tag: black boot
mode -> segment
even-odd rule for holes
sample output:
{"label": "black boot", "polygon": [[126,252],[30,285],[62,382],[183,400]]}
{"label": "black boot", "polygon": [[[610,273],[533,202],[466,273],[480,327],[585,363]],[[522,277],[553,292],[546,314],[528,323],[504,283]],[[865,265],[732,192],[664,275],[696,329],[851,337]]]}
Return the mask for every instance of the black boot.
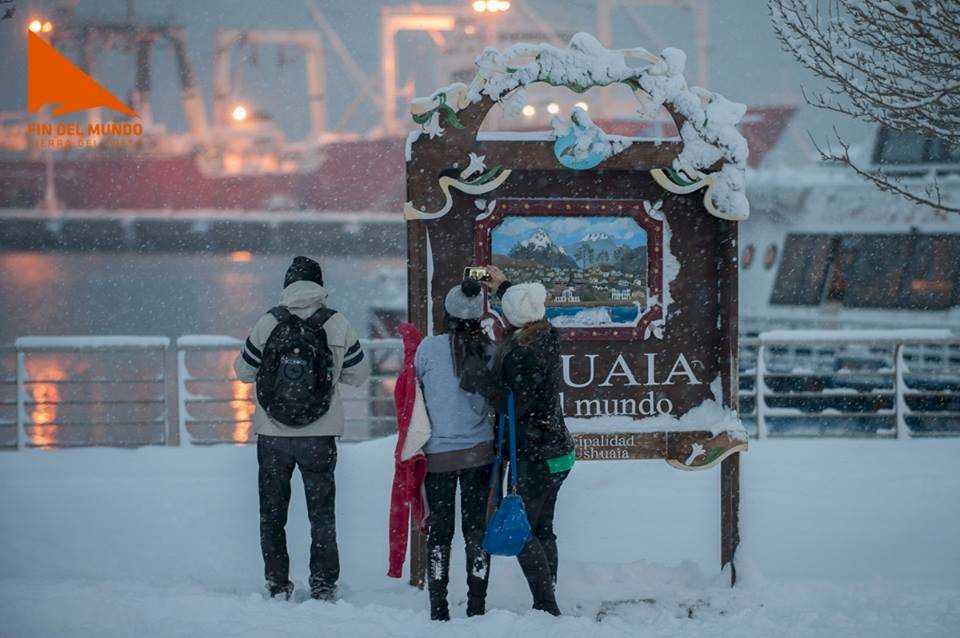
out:
{"label": "black boot", "polygon": [[529,584],[534,601],[532,608],[536,610],[544,611],[554,616],[560,616],[561,614],[556,600],[554,587],[552,579],[547,574],[547,578],[536,579]]}
{"label": "black boot", "polygon": [[555,616],[561,615],[556,600],[554,584],[549,564],[540,549],[538,544],[531,546],[532,540],[518,558],[528,584],[533,600],[533,609],[547,612]]}
{"label": "black boot", "polygon": [[267,581],[266,586],[268,593],[271,598],[280,598],[284,600],[289,600],[293,594],[294,586],[292,582],[278,583],[271,581]]}
{"label": "black boot", "polygon": [[450,620],[449,610],[447,598],[449,575],[450,546],[435,545],[429,548],[427,571],[427,580],[430,602],[431,620],[440,621],[446,621]]}
{"label": "black boot", "polygon": [[336,599],[337,590],[336,586],[329,586],[322,584],[315,584],[311,583],[311,589],[310,594],[313,599],[325,602],[334,602]]}
{"label": "black boot", "polygon": [[467,616],[470,617],[485,615],[485,597],[479,597],[468,595],[467,604]]}

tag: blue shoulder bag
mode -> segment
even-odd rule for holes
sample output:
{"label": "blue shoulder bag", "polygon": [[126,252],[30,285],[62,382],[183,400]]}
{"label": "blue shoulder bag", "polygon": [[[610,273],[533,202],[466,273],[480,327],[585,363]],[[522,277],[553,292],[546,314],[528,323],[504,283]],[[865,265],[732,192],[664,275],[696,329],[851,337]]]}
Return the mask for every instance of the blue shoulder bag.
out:
{"label": "blue shoulder bag", "polygon": [[502,480],[500,475],[503,452],[503,439],[509,426],[509,448],[510,452],[509,473],[509,492],[501,501],[497,510],[488,522],[483,542],[484,549],[491,555],[514,556],[518,555],[532,535],[522,498],[517,492],[517,455],[515,401],[512,391],[508,390],[506,415],[502,410],[499,418],[497,454],[493,469],[493,478],[499,495]]}

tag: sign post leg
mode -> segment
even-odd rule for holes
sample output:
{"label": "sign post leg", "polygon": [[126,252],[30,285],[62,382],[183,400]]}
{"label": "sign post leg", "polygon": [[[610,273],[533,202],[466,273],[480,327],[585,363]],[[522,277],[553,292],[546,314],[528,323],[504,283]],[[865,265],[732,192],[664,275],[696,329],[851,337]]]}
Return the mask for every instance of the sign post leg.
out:
{"label": "sign post leg", "polygon": [[426,558],[426,538],[411,518],[409,539],[410,541],[410,585],[423,590],[425,584]]}
{"label": "sign post leg", "polygon": [[732,588],[736,583],[735,554],[740,541],[739,524],[740,484],[740,452],[731,455],[722,462],[720,472],[721,524],[721,569],[729,565],[730,571],[730,584]]}

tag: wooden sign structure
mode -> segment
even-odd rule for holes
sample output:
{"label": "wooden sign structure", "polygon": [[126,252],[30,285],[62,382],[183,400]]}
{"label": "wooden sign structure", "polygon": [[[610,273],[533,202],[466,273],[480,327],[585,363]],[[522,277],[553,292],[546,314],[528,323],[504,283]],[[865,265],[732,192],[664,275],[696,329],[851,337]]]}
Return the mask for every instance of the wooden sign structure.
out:
{"label": "wooden sign structure", "polygon": [[[748,214],[741,184],[747,145],[733,126],[743,113],[742,107],[701,89],[689,89],[683,79],[683,53],[671,48],[656,56],[637,48],[626,52],[647,61],[647,67],[627,67],[623,52],[608,51],[590,36],[577,33],[566,50],[546,45],[516,45],[502,53],[489,48],[478,59],[479,74],[470,86],[456,84],[414,102],[410,110],[420,127],[407,141],[407,222],[409,319],[427,336],[442,327],[444,293],[461,281],[466,265],[497,263],[514,282],[541,281],[547,289],[548,317],[561,334],[564,390],[560,399],[568,425],[577,438],[577,460],[662,459],[681,469],[705,469],[720,463],[721,561],[735,583],[734,557],[739,541],[739,452],[746,450],[746,437],[737,417],[737,222]],[[681,141],[643,141],[607,135],[576,107],[568,123],[555,123],[553,135],[480,133],[485,116],[499,101],[521,100],[524,87],[540,81],[578,91],[620,82],[631,88],[646,109],[666,107],[681,133]],[[411,583],[423,586],[423,543],[414,528],[411,546]],[[495,298],[487,298],[487,322],[496,333],[504,327]]]}

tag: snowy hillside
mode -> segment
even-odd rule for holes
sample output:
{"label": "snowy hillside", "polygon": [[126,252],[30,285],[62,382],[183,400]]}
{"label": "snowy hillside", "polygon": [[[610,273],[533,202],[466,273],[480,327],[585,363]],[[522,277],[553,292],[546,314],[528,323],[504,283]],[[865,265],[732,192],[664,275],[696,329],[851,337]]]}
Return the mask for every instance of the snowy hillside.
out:
{"label": "snowy hillside", "polygon": [[[960,575],[959,440],[869,441],[837,440],[755,441],[743,460],[743,521],[739,587],[729,590],[718,573],[718,471],[679,472],[660,462],[579,462],[560,493],[556,526],[560,545],[559,603],[568,616],[558,619],[529,611],[529,593],[514,559],[494,558],[487,616],[464,619],[463,545],[454,545],[451,591],[452,623],[440,628],[428,620],[426,593],[386,577],[386,528],[394,439],[341,445],[337,498],[342,574],[342,600],[336,604],[265,601],[260,593],[262,570],[258,540],[256,449],[250,447],[104,449],[10,452],[0,462],[0,538],[0,635],[5,637],[254,636],[310,637],[443,636],[465,637],[536,636],[588,638],[593,636],[886,637],[953,636],[960,625]],[[288,528],[294,581],[306,580],[308,531],[302,487],[297,473]],[[603,601],[650,598],[653,602],[612,605],[600,624],[594,620]]]}

